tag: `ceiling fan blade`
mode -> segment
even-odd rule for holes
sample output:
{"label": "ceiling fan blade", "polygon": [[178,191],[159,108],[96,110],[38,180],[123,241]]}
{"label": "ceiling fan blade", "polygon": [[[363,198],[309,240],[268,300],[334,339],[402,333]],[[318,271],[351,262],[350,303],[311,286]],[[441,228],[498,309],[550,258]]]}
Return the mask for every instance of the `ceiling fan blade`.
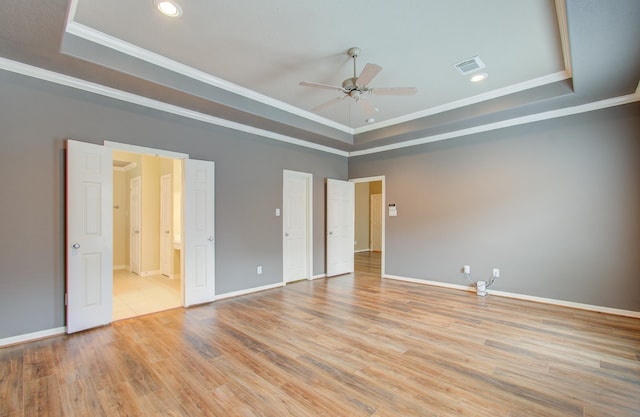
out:
{"label": "ceiling fan blade", "polygon": [[370,116],[374,115],[380,110],[374,106],[371,102],[361,97],[357,101],[361,106],[363,109],[365,113],[365,115]]}
{"label": "ceiling fan blade", "polygon": [[387,88],[374,88],[369,90],[372,94],[377,95],[384,95],[405,96],[409,96],[417,94],[417,87],[389,87]]}
{"label": "ceiling fan blade", "polygon": [[347,97],[349,97],[346,95],[342,95],[344,96],[337,97],[330,100],[315,107],[311,109],[312,112],[316,112],[330,106],[343,100]]}
{"label": "ceiling fan blade", "polygon": [[383,68],[375,64],[367,63],[363,69],[360,75],[356,81],[356,85],[366,86],[379,74],[382,69]]}
{"label": "ceiling fan blade", "polygon": [[301,86],[319,88],[332,90],[343,91],[343,88],[339,86],[335,86],[317,83],[303,81],[298,84]]}

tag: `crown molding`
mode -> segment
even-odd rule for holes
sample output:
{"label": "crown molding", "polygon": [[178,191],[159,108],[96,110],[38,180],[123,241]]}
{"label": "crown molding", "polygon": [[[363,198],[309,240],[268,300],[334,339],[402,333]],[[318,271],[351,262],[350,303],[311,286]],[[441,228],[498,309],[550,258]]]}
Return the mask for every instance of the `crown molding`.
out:
{"label": "crown molding", "polygon": [[0,57],[0,69],[107,97],[180,116],[218,126],[246,133],[345,157],[353,157],[389,151],[479,133],[556,118],[617,106],[640,101],[640,81],[634,93],[627,95],[530,115],[436,135],[409,140],[404,142],[349,152],[310,142],[300,139],[245,125],[144,97],[69,76]]}
{"label": "crown molding", "polygon": [[148,98],[112,88],[48,70],[0,57],[0,69],[38,79],[126,102],[161,111],[218,126],[266,138],[342,156],[348,156],[348,152],[277,133],[231,121]]}
{"label": "crown molding", "polygon": [[520,125],[593,111],[640,101],[640,82],[638,87],[634,93],[627,95],[584,104],[510,119],[488,124],[426,137],[410,140],[404,142],[355,151],[349,153],[350,157],[360,156],[399,149],[414,146],[480,133],[491,131],[508,127]]}
{"label": "crown molding", "polygon": [[74,21],[67,21],[66,32],[73,35],[160,67],[189,78],[238,95],[307,119],[344,132],[353,135],[353,129],[347,126],[316,114],[299,108],[268,96],[230,82],[158,54]]}
{"label": "crown molding", "polygon": [[384,121],[354,129],[354,134],[358,134],[387,127],[444,112],[453,110],[497,98],[560,81],[570,78],[569,72],[561,71],[555,73],[498,89],[445,104]]}

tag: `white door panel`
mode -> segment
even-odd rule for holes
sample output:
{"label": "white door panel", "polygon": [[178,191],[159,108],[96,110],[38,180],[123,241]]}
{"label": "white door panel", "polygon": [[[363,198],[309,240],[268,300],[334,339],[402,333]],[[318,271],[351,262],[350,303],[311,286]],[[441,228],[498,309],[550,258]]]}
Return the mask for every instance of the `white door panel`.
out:
{"label": "white door panel", "polygon": [[214,301],[215,297],[215,216],[214,193],[215,188],[214,163],[209,161],[202,161],[187,159],[184,166],[185,178],[184,194],[185,198],[184,219],[184,305],[187,306]]}
{"label": "white door panel", "polygon": [[112,161],[111,150],[101,146],[68,140],[67,145],[67,272],[67,332],[71,333],[110,323],[112,319],[112,257],[113,220],[112,211],[113,192]]}
{"label": "white door panel", "polygon": [[161,175],[160,184],[160,270],[163,275],[173,278],[173,234],[172,230],[173,220],[172,207],[173,201],[172,197],[173,193],[173,183],[171,174]]}
{"label": "white door panel", "polygon": [[285,283],[303,279],[311,279],[311,246],[310,242],[311,230],[311,198],[312,174],[284,170],[284,175],[283,187],[283,274]]}
{"label": "white door panel", "polygon": [[354,272],[354,245],[355,233],[354,224],[355,208],[354,183],[330,179],[327,179],[327,234],[326,238],[327,246],[327,261],[326,272],[327,276],[332,276]]}

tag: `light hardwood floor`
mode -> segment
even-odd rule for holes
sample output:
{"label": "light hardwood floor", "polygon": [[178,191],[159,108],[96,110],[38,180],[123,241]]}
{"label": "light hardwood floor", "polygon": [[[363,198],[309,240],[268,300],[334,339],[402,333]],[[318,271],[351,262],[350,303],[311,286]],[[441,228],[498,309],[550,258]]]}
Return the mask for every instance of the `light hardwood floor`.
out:
{"label": "light hardwood floor", "polygon": [[188,309],[176,309],[128,320],[81,333],[0,349],[0,416],[299,416],[462,416],[604,416],[640,416],[640,320],[490,296],[480,299],[474,293],[382,279],[372,274],[358,273],[338,277],[298,282],[284,287]]}

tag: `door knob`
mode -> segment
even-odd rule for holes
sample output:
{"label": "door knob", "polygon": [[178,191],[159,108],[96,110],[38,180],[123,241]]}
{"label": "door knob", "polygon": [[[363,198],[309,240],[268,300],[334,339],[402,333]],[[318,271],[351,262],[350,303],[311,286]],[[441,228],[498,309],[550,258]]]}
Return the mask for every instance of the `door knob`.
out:
{"label": "door knob", "polygon": [[285,233],[285,237],[288,237],[290,235],[287,233]]}
{"label": "door knob", "polygon": [[213,236],[209,236],[208,239],[209,241],[213,241],[214,240]]}
{"label": "door knob", "polygon": [[76,243],[75,243],[71,246],[75,249],[79,249],[80,248],[80,244]]}
{"label": "door knob", "polygon": [[332,235],[334,233],[331,231],[330,230],[329,235]]}
{"label": "door knob", "polygon": [[171,232],[168,230],[166,230],[165,233],[168,234]]}

